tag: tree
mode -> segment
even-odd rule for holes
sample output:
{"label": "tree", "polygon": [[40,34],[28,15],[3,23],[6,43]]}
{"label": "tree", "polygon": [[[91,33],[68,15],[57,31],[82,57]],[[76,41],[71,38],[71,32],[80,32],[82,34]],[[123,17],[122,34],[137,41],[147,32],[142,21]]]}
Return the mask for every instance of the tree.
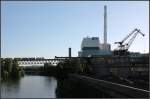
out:
{"label": "tree", "polygon": [[1,59],[1,60],[2,74],[1,72],[2,76],[1,74],[2,79],[8,78],[12,77],[10,78],[14,77],[12,78],[20,77],[20,76],[23,71],[21,68],[21,66],[20,68],[16,59],[14,59],[14,60],[10,58],[5,58],[7,59]]}
{"label": "tree", "polygon": [[19,77],[20,76],[20,72],[19,72],[21,69],[19,67],[17,60],[13,60],[12,69],[11,73],[12,77]]}
{"label": "tree", "polygon": [[6,58],[5,61],[4,66],[4,70],[8,72],[9,74],[12,70],[12,59],[8,58]]}
{"label": "tree", "polygon": [[56,66],[53,65],[49,63],[45,63],[44,66],[44,70],[46,74],[47,75],[51,75],[55,76],[56,74]]}

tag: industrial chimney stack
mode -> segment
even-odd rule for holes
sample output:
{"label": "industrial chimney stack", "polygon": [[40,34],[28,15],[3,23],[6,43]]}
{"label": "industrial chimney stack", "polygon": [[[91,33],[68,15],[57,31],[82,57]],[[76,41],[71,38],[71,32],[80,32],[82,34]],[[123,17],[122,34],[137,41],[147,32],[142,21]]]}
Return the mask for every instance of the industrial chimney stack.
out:
{"label": "industrial chimney stack", "polygon": [[71,59],[71,48],[69,48],[69,59]]}
{"label": "industrial chimney stack", "polygon": [[105,4],[104,9],[104,31],[103,38],[104,36],[103,40],[104,40],[102,45],[101,43],[101,49],[106,51],[110,51],[111,47],[110,44],[107,43],[107,6]]}
{"label": "industrial chimney stack", "polygon": [[105,4],[104,9],[104,45],[106,48],[107,40],[107,6]]}

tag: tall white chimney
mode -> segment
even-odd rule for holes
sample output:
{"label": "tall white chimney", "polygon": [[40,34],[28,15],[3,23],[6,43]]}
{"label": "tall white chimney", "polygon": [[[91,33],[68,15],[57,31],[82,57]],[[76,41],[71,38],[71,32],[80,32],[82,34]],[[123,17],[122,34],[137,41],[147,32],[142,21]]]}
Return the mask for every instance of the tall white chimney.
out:
{"label": "tall white chimney", "polygon": [[106,47],[107,41],[107,6],[105,4],[104,9],[104,44]]}

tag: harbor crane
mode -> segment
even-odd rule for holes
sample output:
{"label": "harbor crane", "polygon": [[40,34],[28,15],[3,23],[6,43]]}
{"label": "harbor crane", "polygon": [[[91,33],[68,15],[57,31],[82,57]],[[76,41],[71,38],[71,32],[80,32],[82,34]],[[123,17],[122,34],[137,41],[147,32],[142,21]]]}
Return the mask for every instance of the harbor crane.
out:
{"label": "harbor crane", "polygon": [[[136,28],[137,29],[135,29],[123,39],[123,40],[119,42],[115,42],[115,44],[119,44],[118,48],[114,50],[114,54],[117,55],[128,55],[129,54],[128,50],[131,45],[138,34],[142,34],[140,35],[144,36],[146,35],[142,33],[141,30]],[[131,36],[132,34],[132,36],[128,42],[126,44],[125,41]]]}

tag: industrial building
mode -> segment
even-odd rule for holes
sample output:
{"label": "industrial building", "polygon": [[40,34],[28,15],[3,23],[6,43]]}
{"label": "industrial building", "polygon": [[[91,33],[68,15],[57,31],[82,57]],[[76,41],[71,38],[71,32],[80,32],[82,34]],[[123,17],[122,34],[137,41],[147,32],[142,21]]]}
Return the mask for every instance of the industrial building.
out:
{"label": "industrial building", "polygon": [[112,55],[111,49],[111,45],[107,43],[107,8],[105,4],[104,9],[104,39],[103,43],[100,43],[99,37],[89,37],[83,38],[81,45],[81,51],[78,52],[78,56],[80,57],[84,57],[99,56],[108,55]]}
{"label": "industrial building", "polygon": [[[140,84],[144,86],[135,86],[137,87],[147,89],[148,84],[147,83],[149,80],[149,74],[148,76],[149,70],[149,53],[147,54],[143,54],[132,52],[127,51],[137,35],[140,34],[143,36],[145,35],[139,30],[141,29],[135,29],[125,37],[122,41],[116,42],[113,43],[120,45],[118,47],[118,48],[112,51],[111,50],[111,46],[108,42],[107,44],[107,8],[108,7],[104,6],[104,36],[103,38],[104,40],[101,44],[99,37],[87,37],[83,38],[81,45],[81,51],[78,52],[78,56],[82,58],[83,57],[90,59],[90,65],[92,72],[94,76],[95,77],[99,79],[104,79],[109,78],[106,80],[110,80],[119,83],[126,82],[128,86],[130,83],[131,82],[135,84]],[[117,77],[117,80],[112,79],[113,77]]]}

